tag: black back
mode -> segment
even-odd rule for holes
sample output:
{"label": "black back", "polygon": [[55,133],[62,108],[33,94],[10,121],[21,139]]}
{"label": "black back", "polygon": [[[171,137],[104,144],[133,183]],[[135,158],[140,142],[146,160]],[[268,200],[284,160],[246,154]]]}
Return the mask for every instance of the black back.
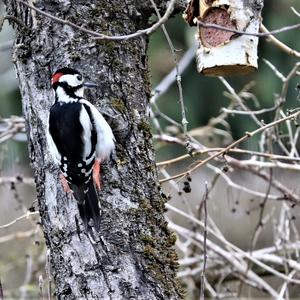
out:
{"label": "black back", "polygon": [[79,121],[81,106],[80,102],[66,103],[57,102],[50,108],[49,128],[50,132],[60,154],[66,157],[72,161],[77,161],[81,160],[83,151],[83,143],[80,134],[83,130],[82,126]]}

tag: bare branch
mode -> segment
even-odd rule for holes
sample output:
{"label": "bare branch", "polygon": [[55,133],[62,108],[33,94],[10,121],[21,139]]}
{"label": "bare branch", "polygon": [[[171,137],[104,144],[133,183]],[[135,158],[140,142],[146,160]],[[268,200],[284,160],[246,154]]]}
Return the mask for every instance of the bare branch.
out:
{"label": "bare branch", "polygon": [[0,144],[11,138],[16,136],[16,134],[21,133],[25,135],[25,125],[24,118],[16,116],[13,116],[9,118],[0,118]]}
{"label": "bare branch", "polygon": [[293,7],[291,7],[291,10],[299,17],[300,17],[300,13]]}
{"label": "bare branch", "polygon": [[34,186],[35,184],[34,179],[31,177],[25,177],[18,175],[20,176],[12,177],[0,177],[0,185],[3,184],[10,184],[14,183],[15,184],[19,183],[23,183],[25,184]]}
{"label": "bare branch", "polygon": [[285,76],[268,60],[264,58],[263,57],[263,61],[268,65],[266,66],[269,66],[276,76],[283,82],[286,80]]}
{"label": "bare branch", "polygon": [[[183,96],[183,92],[182,88],[181,79],[177,57],[175,52],[175,48],[171,39],[164,25],[162,23],[162,29],[166,38],[172,53],[173,60],[175,65],[176,75],[176,80],[178,88],[179,96],[179,101],[181,109],[182,120],[181,121],[184,135],[187,139],[187,126],[188,122],[186,116],[184,101]],[[152,5],[154,8],[157,15],[159,19],[162,19],[160,15],[159,11],[154,1],[150,0]]]}
{"label": "bare branch", "polygon": [[205,182],[205,192],[203,198],[204,216],[204,223],[203,242],[203,266],[201,274],[201,284],[200,299],[203,300],[204,300],[204,288],[205,276],[206,264],[207,256],[206,251],[207,233],[207,208],[208,190],[208,184],[209,183]]}
{"label": "bare branch", "polygon": [[22,219],[27,219],[31,216],[40,214],[38,213],[40,212],[32,212],[28,211],[27,213],[21,216],[6,224],[2,225],[0,225],[0,229],[4,229],[9,227],[11,226],[19,221],[24,220]]}
{"label": "bare branch", "polygon": [[219,29],[223,31],[236,33],[236,34],[252,36],[261,37],[267,37],[271,35],[275,35],[284,32],[300,28],[300,23],[284,27],[272,31],[260,33],[253,33],[237,30],[226,27],[219,25],[215,24],[205,23],[199,20],[197,20],[197,23],[199,27],[210,28]]}
{"label": "bare branch", "polygon": [[4,296],[2,284],[1,279],[0,280],[0,300],[4,300]]}
{"label": "bare branch", "polygon": [[224,112],[231,114],[248,115],[256,115],[263,114],[269,112],[271,112],[277,109],[279,105],[276,105],[276,106],[269,108],[267,108],[259,110],[244,111],[228,109],[226,108],[222,108],[221,111]]}
{"label": "bare branch", "polygon": [[182,74],[190,64],[192,61],[194,59],[197,47],[198,47],[196,43],[194,45],[190,47],[182,57],[178,63],[178,73],[176,67],[173,68],[170,73],[165,76],[157,86],[153,89],[152,94],[150,101],[151,104],[155,103],[158,98],[163,95],[176,80],[176,76]]}
{"label": "bare branch", "polygon": [[[268,167],[273,167],[280,166],[281,164],[278,160],[282,160],[294,162],[300,162],[300,158],[294,157],[290,157],[286,156],[260,152],[236,148],[228,149],[228,153],[246,154],[249,155],[263,157],[268,159],[271,161],[278,161],[278,164],[277,162],[273,164],[269,165],[270,164],[264,165]],[[194,157],[212,152],[216,152],[224,150],[226,148],[204,148],[203,150],[197,145],[193,144],[194,148],[193,157]],[[175,143],[184,146],[183,141],[178,138],[165,135],[154,135],[154,138],[159,141],[163,141],[171,143]],[[191,157],[190,155],[186,154],[169,160],[159,162],[156,164],[158,167],[167,166],[181,161]],[[249,160],[249,164],[256,164],[250,160]],[[286,166],[281,166],[290,168],[290,164]],[[259,162],[263,164],[265,162]],[[261,165],[258,166],[261,167]]]}
{"label": "bare branch", "polygon": [[24,280],[23,284],[20,288],[20,294],[21,292],[20,299],[21,300],[23,300],[27,298],[27,286],[29,283],[32,277],[33,269],[32,255],[31,254],[27,254],[26,257],[26,271]]}
{"label": "bare branch", "polygon": [[160,26],[166,22],[172,13],[174,9],[174,7],[176,0],[170,0],[166,11],[163,17],[159,19],[159,21],[150,27],[146,29],[140,30],[134,33],[126,35],[119,35],[111,36],[96,32],[82,27],[74,23],[67,20],[62,19],[45,12],[30,4],[22,0],[16,0],[31,9],[46,17],[47,17],[61,24],[67,25],[91,36],[95,39],[100,40],[106,40],[117,41],[126,40],[139,37],[143,35],[149,35],[156,31]]}
{"label": "bare branch", "polygon": [[300,57],[300,52],[297,51],[289,47],[285,44],[277,39],[277,38],[273,36],[273,33],[268,30],[262,23],[260,26],[260,30],[265,34],[269,34],[269,35],[267,39],[269,41],[274,45],[281,50],[285,52],[289,55],[294,56],[298,58]]}
{"label": "bare branch", "polygon": [[[299,284],[300,284],[300,280],[294,279],[290,279],[285,275],[277,271],[271,267],[265,264],[253,257],[248,253],[246,252],[234,245],[223,237],[220,237],[220,235],[216,234],[211,228],[207,227],[207,231],[215,237],[221,242],[225,245],[229,247],[233,250],[237,252],[237,254],[239,254],[248,259],[262,268],[276,276],[282,279]],[[169,209],[178,214],[201,226],[203,229],[204,227],[204,223],[191,216],[186,213],[167,203],[166,204],[166,208]],[[232,259],[232,254],[230,256]]]}
{"label": "bare branch", "polygon": [[[214,244],[211,240],[207,240],[207,247],[219,255],[223,258],[242,274],[245,272],[245,267],[246,269],[245,263],[240,261],[241,260],[237,260],[233,252],[226,251],[216,244]],[[249,271],[248,276],[250,280],[255,282],[258,286],[263,287],[271,295],[277,299],[281,299],[277,297],[279,296],[277,292],[262,279],[258,275],[251,271]],[[193,238],[199,241],[203,244],[203,237],[200,233],[195,233],[178,225],[172,224],[170,224],[170,227],[174,230],[182,234],[186,237],[189,236],[193,239]],[[283,274],[279,273],[277,273],[281,275]],[[262,263],[256,260],[257,262]],[[238,249],[241,251],[243,250]]]}
{"label": "bare branch", "polygon": [[16,232],[8,235],[2,236],[0,238],[0,243],[3,243],[8,242],[13,240],[17,240],[31,237],[36,233],[36,229],[32,229],[24,232]]}
{"label": "bare branch", "polygon": [[0,20],[0,32],[1,32],[3,25],[4,21],[7,20],[8,20],[15,23],[16,24],[21,27],[24,28],[28,29],[23,22],[14,16],[8,15],[7,16],[1,17]]}
{"label": "bare branch", "polygon": [[299,111],[295,113],[265,125],[251,132],[247,132],[244,136],[237,140],[221,151],[218,152],[210,156],[206,159],[200,162],[195,166],[184,172],[173,176],[167,179],[163,179],[159,181],[162,183],[169,180],[174,179],[181,178],[178,180],[182,180],[186,175],[191,173],[195,171],[197,169],[209,162],[211,160],[228,152],[228,150],[232,149],[233,148],[242,142],[267,129],[268,128],[272,127],[285,121],[297,118],[299,116],[300,112]]}

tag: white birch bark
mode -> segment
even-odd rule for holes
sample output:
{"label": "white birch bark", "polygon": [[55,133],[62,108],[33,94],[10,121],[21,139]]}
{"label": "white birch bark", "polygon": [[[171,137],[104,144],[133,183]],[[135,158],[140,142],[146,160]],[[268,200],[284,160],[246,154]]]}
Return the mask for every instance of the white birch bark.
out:
{"label": "white birch bark", "polygon": [[[241,74],[245,74],[258,69],[257,60],[258,37],[246,35],[237,35],[216,29],[200,27],[197,36],[199,43],[199,47],[197,51],[197,68],[200,73],[211,76],[221,76]],[[258,33],[260,22],[260,15],[263,5],[263,1],[259,0],[200,0],[200,20],[205,23],[210,23],[220,25],[228,28],[251,33]]]}

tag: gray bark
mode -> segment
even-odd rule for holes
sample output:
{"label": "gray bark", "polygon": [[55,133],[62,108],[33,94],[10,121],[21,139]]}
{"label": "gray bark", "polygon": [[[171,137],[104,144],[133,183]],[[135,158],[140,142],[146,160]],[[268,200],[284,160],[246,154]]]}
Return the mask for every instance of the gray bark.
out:
{"label": "gray bark", "polygon": [[[168,229],[163,215],[165,199],[161,197],[157,183],[157,175],[149,125],[146,113],[150,91],[148,76],[147,53],[148,40],[145,36],[132,40],[119,42],[103,41],[96,41],[84,33],[53,21],[30,10],[18,2],[6,0],[7,13],[20,19],[28,28],[16,27],[16,36],[14,58],[21,91],[24,117],[26,121],[31,162],[35,175],[40,214],[47,245],[50,251],[53,275],[56,287],[56,297],[62,299],[96,298],[103,299],[181,299],[181,288],[175,278],[177,266],[177,257],[173,247],[175,240],[174,236]],[[86,93],[87,98],[105,114],[115,133],[117,140],[117,149],[113,159],[102,167],[102,191],[99,196],[102,205],[101,230],[94,244],[86,233],[80,219],[75,200],[64,193],[58,178],[59,170],[53,163],[48,151],[45,136],[45,128],[50,107],[54,101],[49,79],[52,72],[63,66],[70,66],[79,70],[89,79],[99,83],[100,89]],[[126,1],[62,1],[36,1],[35,5],[49,13],[71,21],[83,27],[108,34],[128,34],[148,26],[148,18],[152,11],[149,3],[130,0]]]}

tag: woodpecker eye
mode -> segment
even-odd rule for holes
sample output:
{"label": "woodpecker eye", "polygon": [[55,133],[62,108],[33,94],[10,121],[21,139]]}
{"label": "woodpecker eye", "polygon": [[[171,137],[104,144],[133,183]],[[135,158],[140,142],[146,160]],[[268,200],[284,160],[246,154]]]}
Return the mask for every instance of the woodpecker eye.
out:
{"label": "woodpecker eye", "polygon": [[82,75],[77,75],[78,82],[79,81],[83,80],[82,79]]}

